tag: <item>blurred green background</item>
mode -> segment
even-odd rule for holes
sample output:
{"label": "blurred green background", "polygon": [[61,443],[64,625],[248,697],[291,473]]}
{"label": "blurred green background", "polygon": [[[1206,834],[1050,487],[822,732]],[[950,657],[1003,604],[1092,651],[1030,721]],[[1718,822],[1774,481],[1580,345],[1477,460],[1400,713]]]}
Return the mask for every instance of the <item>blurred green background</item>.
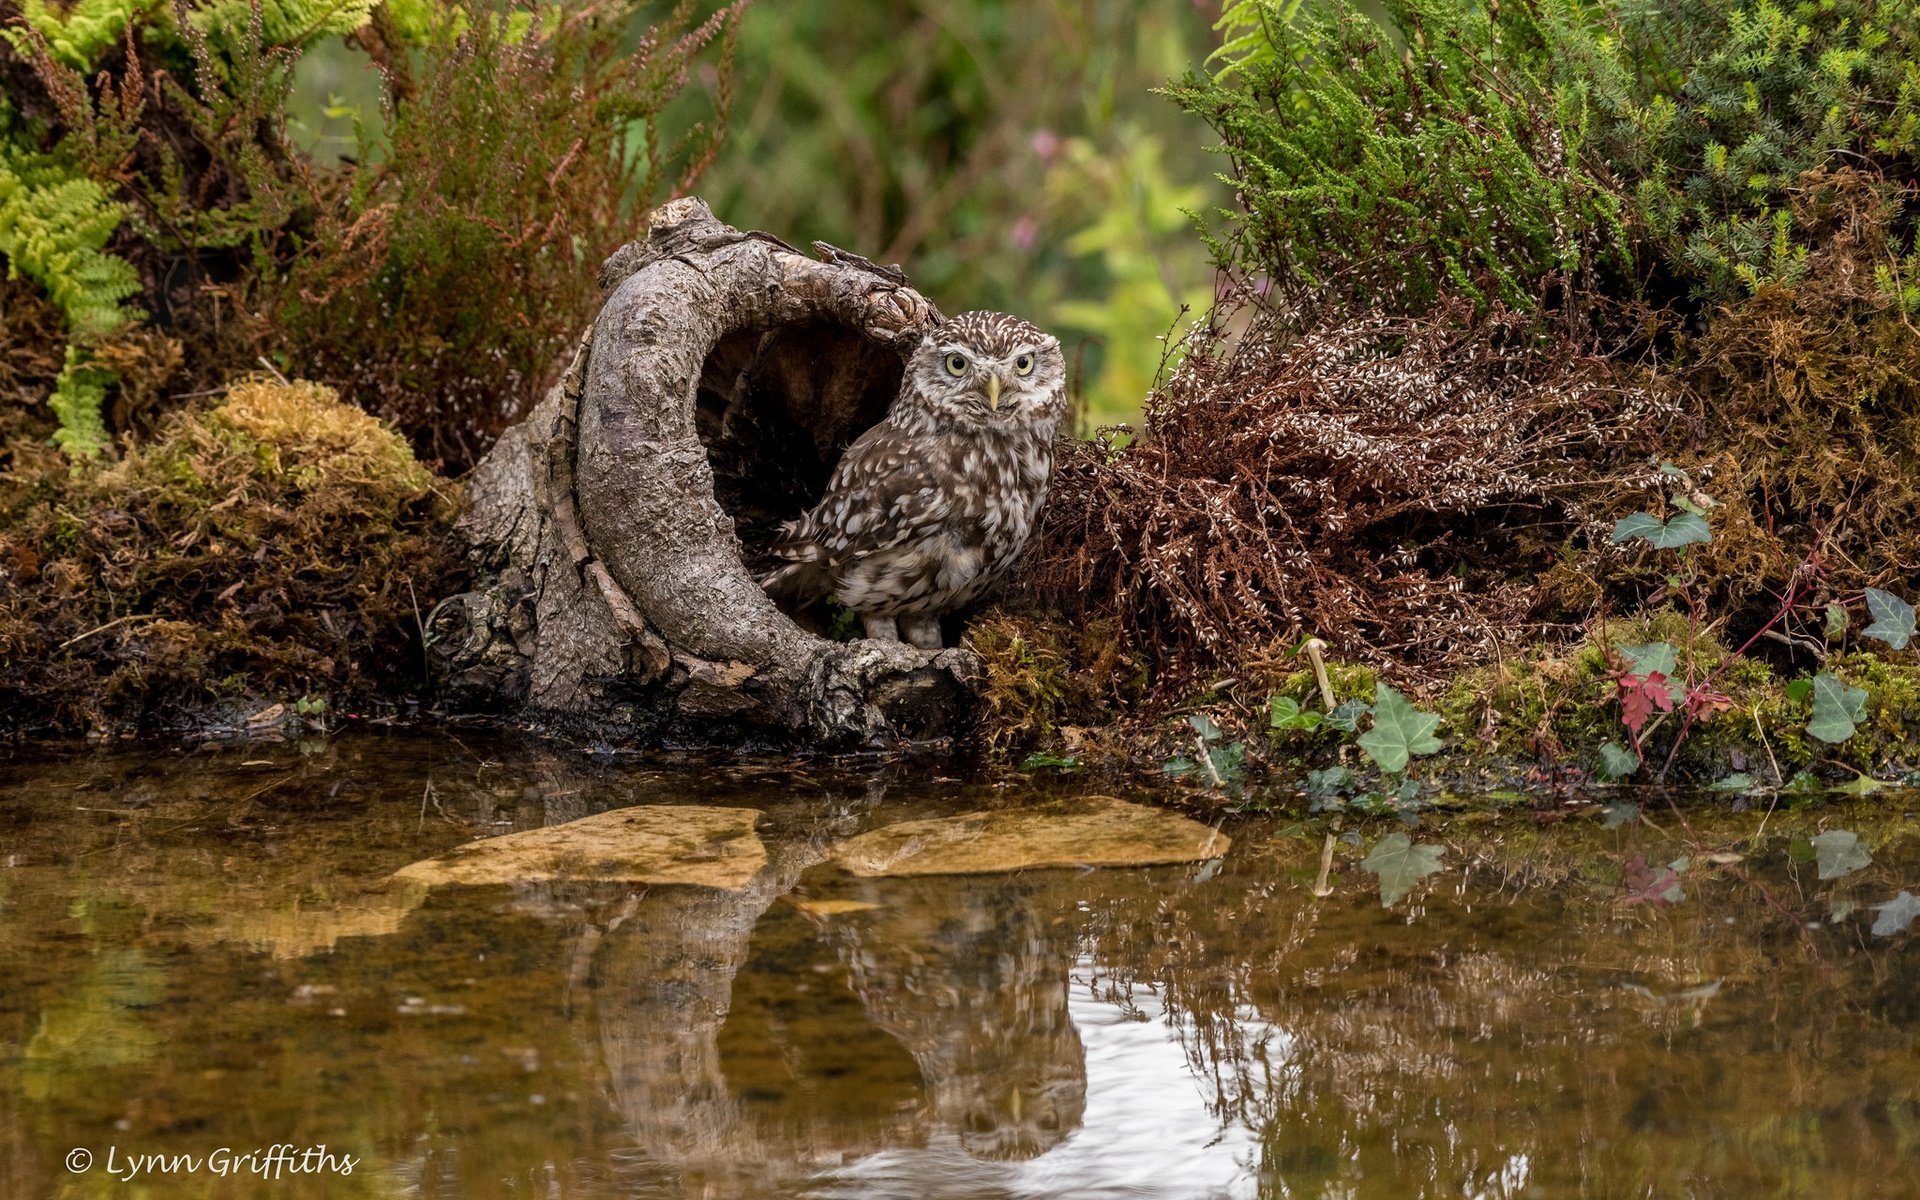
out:
{"label": "blurred green background", "polygon": [[[1226,202],[1208,128],[1153,91],[1200,63],[1214,46],[1218,0],[760,0],[746,9],[737,49],[730,134],[697,190],[728,223],[771,232],[802,246],[817,238],[904,269],[949,314],[984,307],[1023,315],[1061,336],[1088,426],[1134,419],[1159,367],[1163,336],[1202,314],[1212,298],[1212,268],[1188,215]],[[363,56],[336,40],[309,53],[300,66],[297,138],[323,155],[354,153],[353,121],[379,121],[379,88]],[[706,63],[678,102],[688,121],[710,108],[719,73]]]}

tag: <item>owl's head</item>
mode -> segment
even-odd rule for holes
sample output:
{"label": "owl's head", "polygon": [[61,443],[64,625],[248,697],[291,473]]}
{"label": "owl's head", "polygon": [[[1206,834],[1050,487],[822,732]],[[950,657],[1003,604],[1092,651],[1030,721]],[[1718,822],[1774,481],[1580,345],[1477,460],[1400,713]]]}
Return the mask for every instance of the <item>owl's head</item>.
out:
{"label": "owl's head", "polygon": [[929,332],[909,362],[902,400],[941,420],[961,425],[1022,427],[1042,425],[1048,437],[1066,411],[1065,366],[1059,341],[1026,321],[1006,314],[980,311],[960,314]]}

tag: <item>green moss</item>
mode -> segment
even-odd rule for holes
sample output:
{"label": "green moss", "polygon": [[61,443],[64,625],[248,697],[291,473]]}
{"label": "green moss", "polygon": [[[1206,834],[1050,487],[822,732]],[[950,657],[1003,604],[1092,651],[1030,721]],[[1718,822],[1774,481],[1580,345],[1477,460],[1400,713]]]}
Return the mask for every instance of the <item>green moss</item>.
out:
{"label": "green moss", "polygon": [[122,727],[177,723],[196,707],[321,695],[360,700],[395,699],[421,685],[417,615],[450,589],[457,567],[445,540],[455,490],[422,467],[399,435],[321,386],[251,380],[235,384],[219,406],[174,414],[118,462],[71,467],[24,438],[10,444],[15,469],[0,478],[0,552],[34,567],[0,589],[0,710],[53,728]]}

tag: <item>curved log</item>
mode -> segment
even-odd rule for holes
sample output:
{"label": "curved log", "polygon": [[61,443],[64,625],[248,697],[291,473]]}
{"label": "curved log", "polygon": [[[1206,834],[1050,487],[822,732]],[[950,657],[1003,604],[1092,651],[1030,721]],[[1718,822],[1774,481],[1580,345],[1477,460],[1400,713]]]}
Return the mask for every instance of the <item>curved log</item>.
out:
{"label": "curved log", "polygon": [[978,665],[963,649],[930,654],[896,643],[831,641],[778,608],[757,583],[753,568],[778,526],[815,501],[845,444],[883,416],[898,388],[904,358],[941,314],[897,271],[818,243],[812,260],[778,239],[725,226],[697,199],[687,197],[655,211],[647,238],[616,251],[601,272],[607,299],[558,383],[528,417],[505,434],[468,481],[469,508],[459,526],[480,578],[479,587],[439,603],[428,622],[428,647],[453,706],[512,712],[539,726],[611,740],[747,741],[837,747],[941,736],[955,730]]}

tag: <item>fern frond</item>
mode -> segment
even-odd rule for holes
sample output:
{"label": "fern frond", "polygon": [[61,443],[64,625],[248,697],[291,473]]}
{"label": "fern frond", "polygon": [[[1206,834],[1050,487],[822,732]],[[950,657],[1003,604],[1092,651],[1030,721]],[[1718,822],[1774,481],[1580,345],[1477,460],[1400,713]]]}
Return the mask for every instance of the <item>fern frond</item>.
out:
{"label": "fern frond", "polygon": [[56,381],[56,387],[48,402],[60,423],[52,439],[71,459],[96,458],[109,445],[109,435],[104,421],[103,408],[107,388],[116,379],[111,371],[90,361],[75,347],[70,344],[66,351],[65,364]]}
{"label": "fern frond", "polygon": [[[381,0],[259,0],[260,21],[266,47],[300,47],[323,38],[355,32],[368,22]],[[243,34],[253,19],[254,0],[221,0],[193,8],[191,18],[196,27],[207,33],[230,37]]]}
{"label": "fern frond", "polygon": [[106,51],[122,42],[129,24],[158,10],[164,0],[75,0],[71,3],[53,3],[48,0],[19,0],[19,15],[25,26],[0,29],[0,35],[25,57],[32,52],[27,33],[30,29],[43,39],[54,61],[80,71],[91,71]]}
{"label": "fern frond", "polygon": [[39,285],[63,316],[72,335],[83,343],[107,335],[140,315],[122,304],[141,289],[136,274],[129,263],[104,250],[124,214],[124,206],[111,201],[99,183],[67,170],[51,156],[22,152],[0,141],[0,255],[5,257],[10,278],[26,277]]}

